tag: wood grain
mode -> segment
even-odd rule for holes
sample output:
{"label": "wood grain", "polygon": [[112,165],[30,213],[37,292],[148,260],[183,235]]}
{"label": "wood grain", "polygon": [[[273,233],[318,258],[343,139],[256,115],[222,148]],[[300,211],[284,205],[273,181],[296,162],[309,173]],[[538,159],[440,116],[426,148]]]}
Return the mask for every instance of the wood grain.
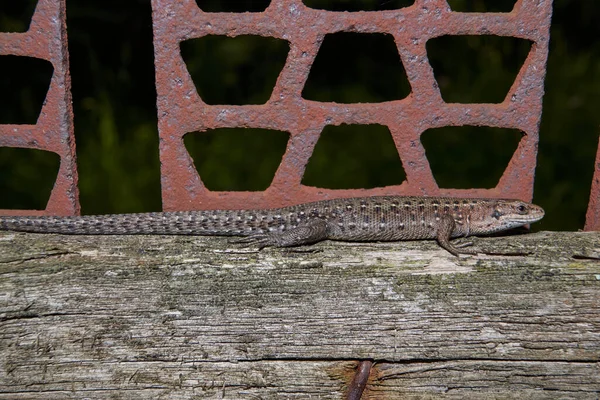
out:
{"label": "wood grain", "polygon": [[230,244],[227,239],[198,237],[124,236],[97,237],[0,233],[0,398],[22,399],[95,398],[227,398],[236,399],[303,398],[342,399],[359,359],[375,361],[363,399],[464,398],[598,398],[600,389],[600,233],[539,233],[529,235],[475,239],[475,248],[495,255],[453,257],[430,241],[364,244],[329,242],[294,250],[267,249],[259,251]]}

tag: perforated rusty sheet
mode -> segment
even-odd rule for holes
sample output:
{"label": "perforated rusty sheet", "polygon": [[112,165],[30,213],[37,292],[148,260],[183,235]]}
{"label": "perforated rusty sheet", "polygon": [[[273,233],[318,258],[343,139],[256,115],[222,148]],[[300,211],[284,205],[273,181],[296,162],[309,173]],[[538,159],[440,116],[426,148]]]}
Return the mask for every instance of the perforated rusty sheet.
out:
{"label": "perforated rusty sheet", "polygon": [[594,166],[594,173],[592,183],[589,203],[586,217],[585,230],[588,231],[600,231],[600,139],[599,141],[598,150]]}
{"label": "perforated rusty sheet", "polygon": [[[536,158],[551,14],[551,0],[520,0],[511,13],[453,13],[445,0],[416,0],[412,6],[398,10],[374,12],[332,12],[307,8],[300,0],[273,0],[267,9],[260,13],[206,13],[201,11],[194,0],[152,0],[162,179],[163,206],[165,210],[189,209],[273,207],[327,198],[392,194],[477,196],[531,199]],[[342,104],[317,102],[302,99],[301,92],[325,34],[340,32],[387,33],[393,35],[412,90],[408,97],[398,101],[370,104]],[[179,51],[180,41],[207,35],[254,35],[275,37],[289,42],[290,48],[286,63],[266,104],[241,106],[207,105],[198,95]],[[502,104],[447,104],[443,101],[426,54],[426,40],[443,35],[484,35],[514,36],[532,41],[532,49]],[[359,190],[332,190],[303,186],[301,182],[304,170],[321,132],[326,125],[382,123],[390,129],[408,179],[401,185]],[[291,134],[286,151],[270,187],[265,192],[212,192],[204,186],[183,143],[185,133],[224,127],[250,127],[286,131]],[[524,135],[497,186],[492,189],[440,189],[435,182],[419,137],[422,133],[432,127],[471,125],[519,129]]]}
{"label": "perforated rusty sheet", "polygon": [[0,126],[0,146],[38,149],[57,153],[61,160],[58,175],[45,210],[0,210],[1,214],[22,215],[42,214],[61,215],[79,215],[80,209],[78,197],[75,146],[67,44],[65,0],[39,0],[28,31],[23,33],[0,33],[0,55],[13,55],[39,58],[51,62],[54,70],[45,100],[36,124],[32,125],[17,124],[13,125],[5,124]]}

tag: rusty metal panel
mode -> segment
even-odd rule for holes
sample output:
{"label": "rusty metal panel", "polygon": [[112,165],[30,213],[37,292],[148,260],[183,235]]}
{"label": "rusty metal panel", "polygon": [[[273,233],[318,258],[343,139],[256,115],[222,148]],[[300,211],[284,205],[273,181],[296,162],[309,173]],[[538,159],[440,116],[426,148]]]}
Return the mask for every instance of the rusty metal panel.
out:
{"label": "rusty metal panel", "polygon": [[600,140],[594,166],[594,173],[592,183],[589,203],[586,217],[586,221],[584,230],[589,231],[600,231]]}
{"label": "rusty metal panel", "polygon": [[58,215],[76,215],[80,213],[77,184],[78,178],[76,167],[76,161],[70,76],[66,28],[66,17],[65,0],[39,0],[28,31],[21,33],[0,33],[0,55],[13,55],[40,58],[52,63],[54,71],[42,109],[35,125],[15,124],[0,125],[0,146],[38,149],[57,153],[61,160],[58,175],[45,210],[0,210],[1,214],[37,215],[41,214]]}
{"label": "rusty metal panel", "polygon": [[[273,0],[263,13],[208,13],[201,11],[194,0],[152,0],[158,113],[163,207],[168,210],[226,208],[272,207],[329,198],[391,194],[508,197],[530,200],[532,196],[547,55],[552,4],[552,0],[519,0],[511,13],[453,13],[445,0],[416,0],[412,6],[397,10],[373,12],[331,12],[308,8],[299,0]],[[309,101],[301,97],[302,90],[325,34],[341,31],[369,33],[379,32],[393,35],[413,92],[407,98],[397,101],[369,104],[343,104]],[[179,42],[208,35],[254,35],[275,37],[289,42],[290,52],[269,100],[263,105],[207,105],[198,95],[179,50]],[[442,35],[489,35],[512,36],[533,42],[532,48],[505,100],[499,104],[448,104],[442,100],[426,51],[426,41]],[[334,190],[309,187],[301,184],[303,172],[321,132],[326,125],[382,123],[390,129],[408,179],[400,185],[372,189]],[[262,192],[214,192],[206,189],[181,139],[186,133],[224,127],[247,127],[271,129],[290,132],[290,141],[270,188]],[[435,182],[420,139],[422,133],[432,127],[471,125],[518,129],[525,134],[497,186],[491,189],[440,189]]]}

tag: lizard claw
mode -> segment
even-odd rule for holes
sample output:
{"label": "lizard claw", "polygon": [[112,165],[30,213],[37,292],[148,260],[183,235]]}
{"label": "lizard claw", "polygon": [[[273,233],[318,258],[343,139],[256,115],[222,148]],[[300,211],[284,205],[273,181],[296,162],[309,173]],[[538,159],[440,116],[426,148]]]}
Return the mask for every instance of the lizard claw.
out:
{"label": "lizard claw", "polygon": [[479,253],[476,250],[472,249],[464,249],[471,246],[474,244],[472,241],[465,241],[464,238],[459,238],[461,239],[456,239],[451,242],[451,245],[456,252],[457,254],[475,254]]}
{"label": "lizard claw", "polygon": [[455,240],[451,243],[457,248],[463,248],[472,246],[474,243],[471,241],[466,241],[466,242],[461,239],[456,239],[458,240]]}

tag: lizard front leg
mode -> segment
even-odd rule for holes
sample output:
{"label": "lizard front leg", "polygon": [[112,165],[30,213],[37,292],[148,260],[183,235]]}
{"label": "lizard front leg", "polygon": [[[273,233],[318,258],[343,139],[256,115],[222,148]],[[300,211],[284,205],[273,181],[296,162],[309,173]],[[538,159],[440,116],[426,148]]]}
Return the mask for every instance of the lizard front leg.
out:
{"label": "lizard front leg", "polygon": [[299,226],[280,232],[272,232],[261,234],[252,235],[245,238],[240,239],[234,242],[258,246],[261,249],[268,246],[279,247],[291,247],[315,243],[319,241],[327,239],[328,235],[327,222],[321,219],[313,219]]}
{"label": "lizard front leg", "polygon": [[467,250],[463,248],[472,245],[472,242],[463,243],[457,246],[450,242],[450,238],[454,230],[456,225],[455,221],[453,217],[447,214],[443,215],[439,222],[437,233],[437,240],[440,246],[448,251],[453,255],[457,256],[461,253],[466,254],[473,254],[477,253],[473,250]]}

